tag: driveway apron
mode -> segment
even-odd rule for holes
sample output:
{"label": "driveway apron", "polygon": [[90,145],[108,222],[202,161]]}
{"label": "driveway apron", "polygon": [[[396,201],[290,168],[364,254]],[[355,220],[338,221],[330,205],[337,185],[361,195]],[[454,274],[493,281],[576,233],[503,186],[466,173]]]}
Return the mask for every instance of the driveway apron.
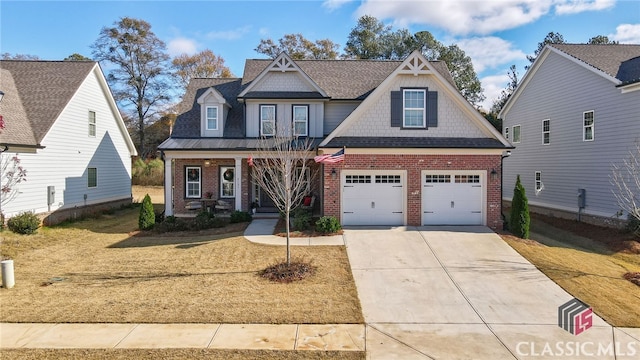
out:
{"label": "driveway apron", "polygon": [[558,307],[573,298],[510,247],[496,234],[486,227],[456,227],[385,228],[347,228],[344,235],[347,250],[367,326],[366,341],[368,359],[487,359],[636,359],[640,349],[640,339],[621,329],[614,329],[594,314],[592,327],[577,337],[557,326]]}

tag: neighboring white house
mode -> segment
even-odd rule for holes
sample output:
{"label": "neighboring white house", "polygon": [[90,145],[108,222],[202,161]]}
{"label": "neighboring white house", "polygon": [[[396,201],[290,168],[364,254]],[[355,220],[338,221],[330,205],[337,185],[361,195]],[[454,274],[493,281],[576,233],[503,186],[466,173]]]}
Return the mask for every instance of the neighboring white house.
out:
{"label": "neighboring white house", "polygon": [[31,211],[42,215],[46,224],[56,223],[65,219],[74,218],[101,208],[112,207],[131,202],[131,156],[136,155],[136,151],[99,65],[92,61],[33,61],[1,60],[0,65],[0,90],[5,94],[0,103],[0,113],[6,125],[0,134],[0,149],[3,162],[17,154],[27,173],[26,181],[17,186],[18,193],[14,199],[2,205],[1,211],[8,218],[21,212]]}
{"label": "neighboring white house", "polygon": [[614,188],[611,182],[612,164],[619,164],[628,155],[635,141],[640,140],[640,45],[553,44],[545,47],[531,67],[499,115],[503,121],[503,133],[515,147],[510,157],[505,159],[503,199],[511,201],[517,174],[520,176],[533,210],[556,215],[607,223],[616,218],[626,219],[612,192]]}

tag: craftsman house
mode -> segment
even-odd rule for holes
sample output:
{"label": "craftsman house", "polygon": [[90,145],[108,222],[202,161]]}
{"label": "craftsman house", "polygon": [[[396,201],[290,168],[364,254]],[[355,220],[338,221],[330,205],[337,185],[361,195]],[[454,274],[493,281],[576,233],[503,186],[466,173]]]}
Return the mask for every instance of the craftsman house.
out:
{"label": "craftsman house", "polygon": [[336,216],[343,225],[419,225],[470,224],[500,228],[500,177],[502,152],[512,147],[459,93],[444,62],[428,62],[420,52],[414,52],[403,61],[341,60],[293,60],[284,53],[272,60],[246,60],[242,79],[193,79],[183,99],[171,137],[159,146],[165,160],[166,215],[182,215],[189,212],[189,205],[210,193],[214,199],[226,199],[234,209],[248,210],[253,202],[268,208],[270,201],[251,178],[248,160],[255,157],[257,140],[291,128],[297,136],[309,138],[314,144],[314,155],[331,154],[344,150],[343,161],[315,164],[319,175],[308,179],[308,193],[316,198],[315,213]]}
{"label": "craftsman house", "polygon": [[616,217],[626,221],[626,214],[622,214],[613,193],[614,187],[611,182],[612,164],[620,165],[640,139],[640,45],[551,44],[546,46],[523,78],[520,84],[501,112],[504,135],[515,147],[511,156],[505,160],[503,198],[511,201],[516,177],[519,173],[533,211],[599,223],[615,223]]}
{"label": "craftsman house", "polygon": [[[0,211],[8,218],[21,212],[33,212],[40,215],[48,225],[104,209],[131,203],[131,158],[136,151],[98,62],[88,61],[38,61],[0,60],[0,89],[4,94],[0,103],[0,113],[6,127],[0,130],[0,155],[3,165],[16,155],[20,160],[20,164],[26,171],[26,181],[17,184],[10,193],[4,193]],[[6,184],[5,173],[0,175],[2,183]]]}

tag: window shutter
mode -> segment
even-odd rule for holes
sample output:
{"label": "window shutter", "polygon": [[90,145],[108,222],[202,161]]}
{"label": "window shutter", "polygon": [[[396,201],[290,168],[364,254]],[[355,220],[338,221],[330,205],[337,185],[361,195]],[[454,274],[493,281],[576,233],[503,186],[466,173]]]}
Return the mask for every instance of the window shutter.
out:
{"label": "window shutter", "polygon": [[391,127],[402,127],[403,120],[403,116],[402,91],[391,91]]}
{"label": "window shutter", "polygon": [[438,95],[437,91],[427,91],[427,102],[426,106],[427,106],[426,112],[427,120],[427,127],[437,127],[438,123],[438,109],[437,105],[438,101]]}

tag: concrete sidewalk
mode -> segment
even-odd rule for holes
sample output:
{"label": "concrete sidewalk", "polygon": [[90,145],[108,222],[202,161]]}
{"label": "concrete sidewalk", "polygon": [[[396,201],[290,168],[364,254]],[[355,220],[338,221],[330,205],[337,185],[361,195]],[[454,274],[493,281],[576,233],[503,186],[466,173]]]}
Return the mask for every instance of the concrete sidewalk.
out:
{"label": "concrete sidewalk", "polygon": [[[284,237],[273,235],[278,219],[271,218],[265,219],[258,218],[253,220],[246,229],[244,235],[250,242],[272,245],[286,245],[286,238]],[[344,245],[344,240],[343,235],[334,235],[332,236],[306,237],[290,237],[290,245],[299,246],[315,246],[330,245],[328,246]]]}
{"label": "concrete sidewalk", "polygon": [[284,324],[280,325],[268,324],[83,324],[1,323],[0,328],[0,348],[80,348],[84,349],[167,348],[194,348],[262,350],[361,351],[365,351],[365,326],[356,324],[332,324],[308,325]]}

